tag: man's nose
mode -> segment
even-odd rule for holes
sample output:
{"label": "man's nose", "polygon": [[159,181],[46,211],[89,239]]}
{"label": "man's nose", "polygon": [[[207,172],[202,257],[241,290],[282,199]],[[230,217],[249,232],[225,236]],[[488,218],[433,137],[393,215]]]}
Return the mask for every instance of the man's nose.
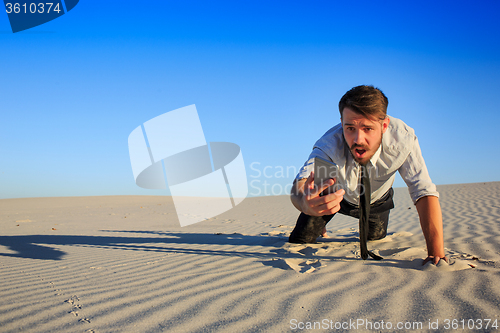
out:
{"label": "man's nose", "polygon": [[364,135],[362,131],[361,130],[357,130],[355,133],[354,138],[354,143],[359,144],[363,144],[364,142]]}

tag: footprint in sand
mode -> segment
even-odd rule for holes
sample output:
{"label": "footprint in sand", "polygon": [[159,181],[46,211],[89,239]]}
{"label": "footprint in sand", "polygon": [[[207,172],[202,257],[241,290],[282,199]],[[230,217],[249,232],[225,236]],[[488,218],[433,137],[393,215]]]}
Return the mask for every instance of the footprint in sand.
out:
{"label": "footprint in sand", "polygon": [[294,270],[299,273],[310,273],[315,271],[322,267],[326,266],[326,265],[322,260],[318,259],[313,259],[305,260],[305,261],[301,259],[286,259],[284,260],[287,265]]}
{"label": "footprint in sand", "polygon": [[321,245],[316,244],[310,245],[283,243],[279,243],[280,250],[277,252],[287,256],[300,256],[297,258],[276,258],[272,260],[272,266],[281,268],[282,269],[291,269],[299,273],[311,273],[325,266],[326,261],[320,258],[315,258],[315,254],[320,250]]}
{"label": "footprint in sand", "polygon": [[74,304],[79,301],[80,301],[79,297],[75,295],[72,296],[68,299],[63,302],[65,302],[73,305]]}
{"label": "footprint in sand", "polygon": [[[78,304],[80,300],[78,296],[74,295],[68,299],[63,302],[70,304],[72,306],[72,310],[67,313],[72,314],[75,316],[79,316],[79,314],[78,310],[81,310],[82,308],[83,307],[79,304]],[[78,320],[80,321],[85,321],[89,319],[85,318],[83,319]]]}
{"label": "footprint in sand", "polygon": [[306,260],[300,259],[290,259],[274,258],[272,261],[272,266],[287,270],[291,269],[299,273],[311,273],[327,265],[322,260],[318,259],[310,259]]}

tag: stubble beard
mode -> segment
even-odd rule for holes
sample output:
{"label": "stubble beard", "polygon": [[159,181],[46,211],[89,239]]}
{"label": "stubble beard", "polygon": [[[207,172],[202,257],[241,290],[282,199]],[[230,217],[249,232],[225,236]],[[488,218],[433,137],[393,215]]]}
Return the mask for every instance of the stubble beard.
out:
{"label": "stubble beard", "polygon": [[[381,135],[378,143],[373,150],[373,151],[369,150],[367,146],[354,144],[350,147],[349,146],[349,151],[354,160],[361,165],[365,165],[368,163],[375,153],[380,146],[382,141],[383,133]],[[365,154],[367,155],[362,158],[361,159],[357,158],[353,152],[356,149],[362,149],[366,151]]]}

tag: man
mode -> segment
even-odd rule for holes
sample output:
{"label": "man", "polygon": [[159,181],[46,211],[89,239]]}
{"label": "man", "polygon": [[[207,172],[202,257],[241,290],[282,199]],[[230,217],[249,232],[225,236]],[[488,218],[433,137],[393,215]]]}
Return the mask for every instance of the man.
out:
{"label": "man", "polygon": [[[326,235],[326,225],[337,212],[355,217],[360,219],[360,236],[362,251],[364,238],[366,250],[366,240],[374,240],[386,237],[390,209],[394,208],[392,184],[398,171],[408,186],[411,198],[416,206],[427,247],[428,256],[423,263],[431,261],[436,265],[441,258],[447,261],[444,251],[442,216],[436,187],[431,181],[416,137],[413,130],[400,120],[387,115],[388,98],[379,89],[365,85],[354,87],[343,96],[339,103],[341,123],[327,131],[315,144],[309,158],[299,172],[293,184],[291,195],[292,203],[301,213],[288,241],[294,243],[314,243],[319,235]],[[338,169],[337,177],[314,187],[314,157],[319,157],[336,165]],[[342,188],[332,193],[321,195],[324,191],[335,183]],[[361,228],[363,214],[366,222],[367,229]],[[366,186],[360,186],[361,179],[368,182]],[[363,194],[364,188],[371,188],[370,193]],[[360,200],[364,203],[368,197],[369,203],[360,205]],[[368,230],[367,235],[362,235],[362,230]]]}

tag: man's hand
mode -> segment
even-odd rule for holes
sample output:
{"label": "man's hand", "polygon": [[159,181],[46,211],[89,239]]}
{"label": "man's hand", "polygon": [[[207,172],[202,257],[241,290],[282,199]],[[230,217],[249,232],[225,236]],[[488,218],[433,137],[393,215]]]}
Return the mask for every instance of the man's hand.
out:
{"label": "man's hand", "polygon": [[436,256],[429,256],[424,260],[422,265],[426,265],[425,264],[430,261],[435,265],[439,264],[438,263],[441,259],[446,261],[447,263],[449,262],[447,257],[446,256],[442,257]]}
{"label": "man's hand", "polygon": [[335,192],[321,196],[320,195],[323,191],[335,183],[334,179],[329,179],[328,181],[324,182],[317,188],[314,184],[314,173],[312,172],[305,182],[302,180],[295,183],[292,189],[291,198],[295,207],[305,214],[312,216],[316,216],[331,215],[337,213],[340,209],[340,203],[343,199],[345,191],[342,189]]}

